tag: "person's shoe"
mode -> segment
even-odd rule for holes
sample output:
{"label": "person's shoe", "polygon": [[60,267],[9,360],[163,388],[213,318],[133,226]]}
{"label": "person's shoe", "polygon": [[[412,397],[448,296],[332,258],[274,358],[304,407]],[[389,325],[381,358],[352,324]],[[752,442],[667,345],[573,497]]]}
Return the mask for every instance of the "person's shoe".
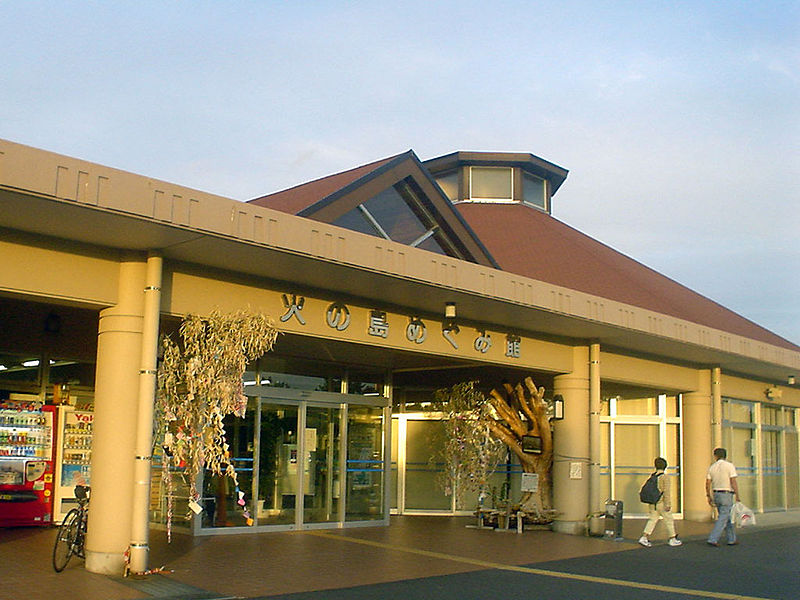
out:
{"label": "person's shoe", "polygon": [[641,536],[638,541],[639,544],[645,547],[650,547],[653,545],[652,544],[646,536]]}
{"label": "person's shoe", "polygon": [[739,541],[737,540],[738,541],[728,542],[727,546],[728,545],[732,546],[735,545],[739,545]]}
{"label": "person's shoe", "polygon": [[707,544],[711,546],[718,547],[719,547],[719,543],[718,542],[710,541],[711,540],[707,541]]}
{"label": "person's shoe", "polygon": [[682,545],[682,541],[681,541],[676,537],[674,537],[669,539],[668,544],[670,546],[680,546]]}

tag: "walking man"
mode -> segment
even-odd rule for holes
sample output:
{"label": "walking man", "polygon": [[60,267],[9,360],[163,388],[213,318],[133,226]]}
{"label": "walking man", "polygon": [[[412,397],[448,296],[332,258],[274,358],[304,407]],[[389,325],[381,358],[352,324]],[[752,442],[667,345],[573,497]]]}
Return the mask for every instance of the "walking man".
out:
{"label": "walking man", "polygon": [[726,460],[727,453],[724,448],[715,448],[714,453],[715,461],[708,469],[706,480],[706,492],[709,504],[716,507],[718,511],[718,516],[715,524],[708,538],[707,543],[712,546],[718,547],[721,536],[725,531],[728,545],[738,545],[734,525],[730,519],[733,503],[739,501],[739,493],[735,466],[730,462]]}

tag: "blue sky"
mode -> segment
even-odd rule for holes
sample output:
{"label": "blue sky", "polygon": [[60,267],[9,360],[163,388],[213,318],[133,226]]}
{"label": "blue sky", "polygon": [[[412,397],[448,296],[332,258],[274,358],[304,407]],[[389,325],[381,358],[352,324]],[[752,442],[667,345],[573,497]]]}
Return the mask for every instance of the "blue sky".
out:
{"label": "blue sky", "polygon": [[529,151],[571,171],[554,201],[554,216],[798,344],[800,337],[800,2],[771,2],[587,2],[381,2],[48,2],[0,0],[0,38],[4,41],[0,75],[0,137],[243,200],[412,149],[422,160],[457,150]]}

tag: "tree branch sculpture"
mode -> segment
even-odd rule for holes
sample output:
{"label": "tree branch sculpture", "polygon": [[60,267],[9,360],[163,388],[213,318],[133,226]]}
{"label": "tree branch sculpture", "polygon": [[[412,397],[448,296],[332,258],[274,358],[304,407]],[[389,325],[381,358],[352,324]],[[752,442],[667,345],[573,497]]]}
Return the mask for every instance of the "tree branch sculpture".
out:
{"label": "tree branch sculpture", "polygon": [[[544,398],[545,387],[538,388],[531,377],[526,377],[523,383],[512,386],[507,383],[503,385],[502,390],[493,389],[490,393],[488,401],[495,413],[489,417],[488,426],[494,436],[505,443],[518,459],[525,473],[536,473],[538,477],[538,491],[524,493],[520,502],[520,509],[531,515],[533,520],[543,522],[551,521],[555,513],[552,508],[552,482],[551,473],[553,458],[553,446],[552,433],[547,412],[548,405]],[[523,450],[523,436],[535,436],[541,439],[541,453],[528,453]]]}

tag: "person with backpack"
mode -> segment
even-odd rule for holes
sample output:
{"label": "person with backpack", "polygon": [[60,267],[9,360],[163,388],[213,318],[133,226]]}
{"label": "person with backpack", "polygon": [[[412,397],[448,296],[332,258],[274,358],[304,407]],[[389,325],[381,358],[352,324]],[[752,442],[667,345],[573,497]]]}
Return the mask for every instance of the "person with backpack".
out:
{"label": "person with backpack", "polygon": [[649,505],[649,518],[638,541],[641,546],[652,547],[649,537],[653,532],[659,520],[663,520],[669,536],[668,545],[673,546],[681,546],[682,542],[678,539],[674,524],[674,520],[671,509],[670,479],[664,474],[668,464],[664,458],[659,457],[654,460],[655,471],[644,484],[640,492],[640,500]]}

